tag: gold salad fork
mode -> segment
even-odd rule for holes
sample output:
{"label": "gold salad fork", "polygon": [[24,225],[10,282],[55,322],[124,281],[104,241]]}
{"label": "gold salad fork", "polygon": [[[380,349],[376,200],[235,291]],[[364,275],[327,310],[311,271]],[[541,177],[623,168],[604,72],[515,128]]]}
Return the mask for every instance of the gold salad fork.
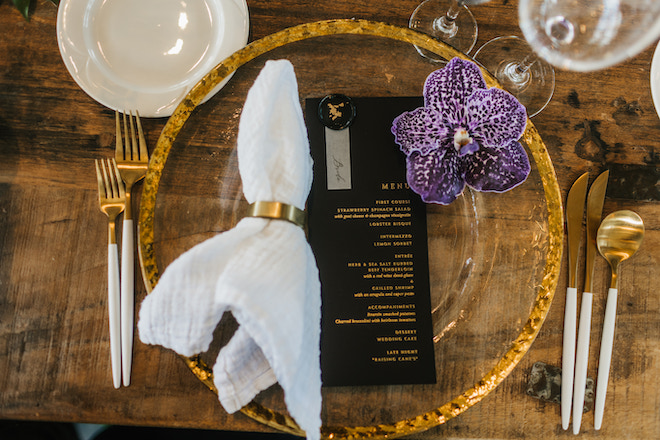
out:
{"label": "gold salad fork", "polygon": [[125,208],[126,200],[125,189],[114,159],[95,160],[99,194],[99,203],[101,211],[107,215],[108,219],[108,308],[113,382],[114,388],[119,388],[121,384],[120,321],[119,310],[120,303],[118,255],[115,222],[117,217]]}
{"label": "gold salad fork", "polygon": [[122,143],[122,125],[119,112],[115,112],[116,118],[116,140],[115,159],[121,176],[126,186],[126,205],[123,222],[122,239],[121,294],[121,333],[122,367],[123,385],[128,386],[130,382],[133,343],[134,311],[134,251],[135,247],[131,193],[134,184],[145,177],[148,167],[149,158],[145,139],[137,110],[134,118],[131,111],[128,116],[129,122],[127,122],[127,114],[123,112],[123,125],[124,139]]}

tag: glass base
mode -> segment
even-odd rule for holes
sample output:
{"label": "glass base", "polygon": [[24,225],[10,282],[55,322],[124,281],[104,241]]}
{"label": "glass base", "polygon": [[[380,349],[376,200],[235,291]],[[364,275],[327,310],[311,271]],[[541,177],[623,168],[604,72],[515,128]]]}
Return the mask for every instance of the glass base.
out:
{"label": "glass base", "polygon": [[[508,37],[498,37],[484,44],[474,55],[474,59],[496,77],[504,89],[516,97],[521,104],[525,106],[529,117],[533,117],[542,111],[550,101],[553,95],[555,86],[555,73],[552,66],[534,54],[529,44],[523,39],[513,36]],[[532,63],[527,70],[519,68],[524,61]]]}
{"label": "glass base", "polygon": [[[438,40],[448,44],[466,55],[474,48],[477,38],[477,23],[469,9],[465,6],[459,6],[456,19],[452,22],[445,19],[447,13],[455,2],[451,0],[426,0],[418,6],[412,14],[409,21],[409,28],[428,34]],[[415,46],[416,50],[424,57],[434,62],[445,64],[448,61],[431,51]]]}

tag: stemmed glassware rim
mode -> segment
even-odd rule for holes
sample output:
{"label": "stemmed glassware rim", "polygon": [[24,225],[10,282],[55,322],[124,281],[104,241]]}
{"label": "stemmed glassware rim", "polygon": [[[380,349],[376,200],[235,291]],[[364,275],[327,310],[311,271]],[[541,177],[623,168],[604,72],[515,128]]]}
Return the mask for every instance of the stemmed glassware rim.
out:
{"label": "stemmed glassware rim", "polygon": [[598,57],[567,57],[560,51],[555,50],[544,42],[542,38],[547,37],[546,33],[540,33],[533,18],[536,7],[529,1],[521,0],[518,5],[519,25],[525,38],[539,56],[559,69],[581,72],[586,72],[603,69],[617,64],[638,54],[660,37],[660,13],[651,27],[628,45],[615,52],[609,52],[608,56]]}

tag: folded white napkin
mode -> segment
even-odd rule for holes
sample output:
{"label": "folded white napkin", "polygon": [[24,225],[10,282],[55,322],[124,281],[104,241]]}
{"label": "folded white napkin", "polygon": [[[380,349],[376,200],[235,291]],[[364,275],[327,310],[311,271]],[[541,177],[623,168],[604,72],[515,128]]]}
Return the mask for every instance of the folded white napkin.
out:
{"label": "folded white napkin", "polygon": [[[320,325],[320,284],[315,260],[302,229],[289,221],[249,217],[241,220],[235,227],[192,248],[168,266],[154,290],[142,303],[138,326],[140,338],[144,343],[161,345],[187,357],[207,351],[215,328],[226,310],[231,311],[239,324],[237,332],[219,354],[213,371],[220,402],[229,413],[233,413],[252,400],[258,392],[278,382],[283,387],[287,409],[310,439],[319,439],[321,422]],[[312,183],[312,164],[293,66],[285,60],[267,62],[248,94],[241,117],[237,142],[239,169],[247,202],[272,201],[293,205],[303,210]]]}

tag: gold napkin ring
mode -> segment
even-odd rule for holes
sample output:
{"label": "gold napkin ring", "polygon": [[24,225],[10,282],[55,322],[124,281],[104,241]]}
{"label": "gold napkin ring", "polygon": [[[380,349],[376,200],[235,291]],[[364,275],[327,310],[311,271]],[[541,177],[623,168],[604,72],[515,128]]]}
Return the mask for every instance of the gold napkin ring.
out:
{"label": "gold napkin ring", "polygon": [[258,201],[248,205],[247,217],[257,217],[275,219],[280,219],[288,221],[304,229],[306,221],[306,213],[295,206],[278,202]]}

